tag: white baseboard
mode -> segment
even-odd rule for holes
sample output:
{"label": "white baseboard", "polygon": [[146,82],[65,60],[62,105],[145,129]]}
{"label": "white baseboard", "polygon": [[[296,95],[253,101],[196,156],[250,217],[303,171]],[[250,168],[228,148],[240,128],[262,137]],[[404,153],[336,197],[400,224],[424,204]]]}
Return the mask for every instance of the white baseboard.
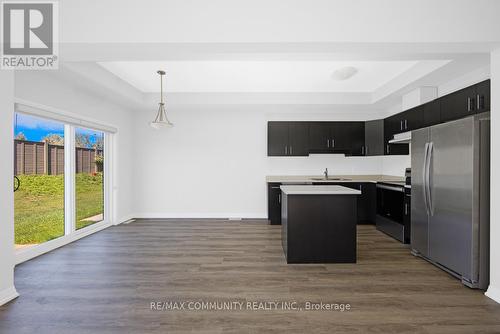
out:
{"label": "white baseboard", "polygon": [[136,217],[136,215],[134,214],[128,214],[130,215],[126,215],[117,220],[113,225],[119,225],[124,223],[128,223],[135,219]]}
{"label": "white baseboard", "polygon": [[500,288],[490,285],[485,293],[485,295],[498,303],[500,303]]}
{"label": "white baseboard", "polygon": [[19,295],[14,286],[11,287],[0,291],[0,306],[5,304],[14,299],[18,297]]}
{"label": "white baseboard", "polygon": [[267,219],[267,214],[257,213],[138,213],[134,215],[134,218],[141,219],[173,219],[177,218],[182,219],[239,219]]}

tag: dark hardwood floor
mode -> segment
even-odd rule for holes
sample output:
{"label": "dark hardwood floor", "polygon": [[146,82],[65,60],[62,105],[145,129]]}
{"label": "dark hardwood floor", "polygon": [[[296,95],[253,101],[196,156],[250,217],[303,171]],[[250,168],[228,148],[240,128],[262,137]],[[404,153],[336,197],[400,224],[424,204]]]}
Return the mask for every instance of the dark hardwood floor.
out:
{"label": "dark hardwood floor", "polygon": [[[500,333],[500,306],[478,291],[469,289],[441,270],[411,255],[408,248],[369,226],[358,226],[358,264],[287,265],[283,256],[280,239],[280,226],[271,226],[258,221],[154,221],[150,220],[112,227],[18,266],[15,273],[19,298],[0,308],[0,333],[66,333],[264,333],[268,332],[323,333]],[[306,302],[350,303],[351,311],[246,310],[218,311],[155,311],[150,309],[153,301],[296,301],[301,305]]]}

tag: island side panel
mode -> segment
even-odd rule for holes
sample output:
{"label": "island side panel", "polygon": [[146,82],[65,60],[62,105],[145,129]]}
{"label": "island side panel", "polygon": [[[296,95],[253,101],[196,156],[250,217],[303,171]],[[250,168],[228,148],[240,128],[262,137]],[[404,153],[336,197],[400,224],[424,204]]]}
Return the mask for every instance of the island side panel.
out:
{"label": "island side panel", "polygon": [[282,192],[281,193],[281,232],[282,245],[285,256],[285,260],[287,257],[287,247],[288,237],[287,239],[288,232],[287,230],[288,226],[288,222],[287,220],[288,216],[287,212],[288,208],[287,203],[288,205],[287,197],[289,197]]}
{"label": "island side panel", "polygon": [[287,195],[286,200],[286,210],[282,211],[287,214],[285,225],[286,236],[287,258],[287,263],[356,263],[356,229],[357,195]]}

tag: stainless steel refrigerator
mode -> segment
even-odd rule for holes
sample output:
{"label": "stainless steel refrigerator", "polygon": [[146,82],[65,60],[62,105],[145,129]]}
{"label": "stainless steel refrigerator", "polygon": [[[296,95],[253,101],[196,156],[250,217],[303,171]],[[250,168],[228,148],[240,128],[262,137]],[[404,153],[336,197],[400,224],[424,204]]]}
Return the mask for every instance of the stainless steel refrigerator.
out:
{"label": "stainless steel refrigerator", "polygon": [[411,141],[412,198],[411,203],[411,243],[412,253],[425,259],[461,279],[462,283],[472,288],[486,289],[489,283],[489,203],[490,133],[490,122],[489,113],[486,113],[413,131]]}

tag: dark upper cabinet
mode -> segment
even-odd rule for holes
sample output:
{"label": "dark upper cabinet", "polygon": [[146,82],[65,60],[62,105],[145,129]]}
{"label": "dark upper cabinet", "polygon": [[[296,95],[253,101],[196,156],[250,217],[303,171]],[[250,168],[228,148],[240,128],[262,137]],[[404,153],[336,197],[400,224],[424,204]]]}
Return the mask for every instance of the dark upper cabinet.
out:
{"label": "dark upper cabinet", "polygon": [[490,111],[490,79],[447,95],[441,98],[441,122],[445,122],[458,119],[478,113],[488,111]]}
{"label": "dark upper cabinet", "polygon": [[458,119],[475,114],[476,112],[476,89],[472,86],[452,93],[445,96],[441,98],[441,122],[446,122]]}
{"label": "dark upper cabinet", "polygon": [[290,122],[289,125],[289,141],[288,155],[293,156],[307,156],[309,153],[309,142],[308,144],[309,136],[309,127],[307,123],[303,122]]}
{"label": "dark upper cabinet", "polygon": [[401,133],[414,130],[422,127],[423,121],[423,106],[418,106],[413,108],[397,114],[391,117],[391,122],[390,129],[393,134]]}
{"label": "dark upper cabinet", "polygon": [[441,101],[438,99],[427,103],[422,106],[423,119],[421,128],[422,127],[427,127],[432,125],[439,124],[441,121]]}
{"label": "dark upper cabinet", "polygon": [[404,112],[403,115],[403,131],[410,131],[421,128],[423,123],[423,106],[418,106],[416,107],[411,109]]}
{"label": "dark upper cabinet", "polygon": [[268,156],[281,156],[288,155],[288,143],[289,127],[288,122],[268,122]]}
{"label": "dark upper cabinet", "polygon": [[335,153],[339,153],[350,154],[351,148],[351,141],[350,143],[351,135],[351,122],[332,122],[332,127],[331,142],[333,149]]}
{"label": "dark upper cabinet", "polygon": [[475,100],[476,98],[476,112],[478,113],[483,112],[490,111],[491,87],[490,88],[491,83],[490,80],[487,80],[475,85],[476,95]]}
{"label": "dark upper cabinet", "polygon": [[311,122],[309,125],[309,153],[336,153],[350,155],[364,155],[364,122]]}
{"label": "dark upper cabinet", "polygon": [[365,122],[365,142],[364,155],[371,156],[384,155],[384,119],[379,119],[381,120],[377,120],[369,121]]}
{"label": "dark upper cabinet", "polygon": [[331,142],[332,132],[332,122],[310,122],[309,125],[309,153],[333,153],[333,147]]}
{"label": "dark upper cabinet", "polygon": [[350,128],[349,132],[350,144],[350,155],[355,156],[366,156],[365,135],[365,122],[349,122],[349,128]]}
{"label": "dark upper cabinet", "polygon": [[409,155],[409,144],[389,144],[389,140],[391,140],[395,134],[403,132],[402,127],[402,119],[403,121],[402,113],[387,117],[384,121],[384,155]]}
{"label": "dark upper cabinet", "polygon": [[268,156],[307,156],[309,152],[308,142],[309,132],[308,124],[304,122],[268,122]]}

